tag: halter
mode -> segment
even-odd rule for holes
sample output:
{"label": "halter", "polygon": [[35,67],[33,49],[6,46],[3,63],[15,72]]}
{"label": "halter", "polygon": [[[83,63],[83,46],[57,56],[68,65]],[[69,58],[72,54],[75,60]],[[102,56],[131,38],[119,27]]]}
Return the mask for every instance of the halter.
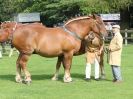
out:
{"label": "halter", "polygon": [[12,42],[13,38],[13,34],[17,27],[17,22],[15,22],[15,26],[12,28],[12,32],[10,33],[9,34],[9,41]]}
{"label": "halter", "polygon": [[15,22],[15,27],[14,25],[13,31],[15,31],[17,26],[17,22]]}
{"label": "halter", "polygon": [[[102,33],[100,33],[100,31],[99,32],[100,34],[99,35],[98,35],[100,39],[105,40],[105,38]],[[100,30],[100,26],[96,24],[99,24],[95,19],[94,22],[98,28]]]}

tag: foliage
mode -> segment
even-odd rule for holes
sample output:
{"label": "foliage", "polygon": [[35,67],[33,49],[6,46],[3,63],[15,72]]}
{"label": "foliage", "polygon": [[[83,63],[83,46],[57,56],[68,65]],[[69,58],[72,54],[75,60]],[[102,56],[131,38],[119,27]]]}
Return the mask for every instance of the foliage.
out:
{"label": "foliage", "polygon": [[40,12],[42,17],[41,18],[43,22],[47,25],[51,25],[50,26],[59,22],[63,22],[62,21],[67,19],[73,16],[75,16],[75,14],[79,14],[80,13],[79,8],[80,10],[79,5],[77,2],[71,2],[58,0],[54,1],[54,2],[50,0],[51,1],[47,0],[49,1],[38,2],[34,4],[33,5],[33,6],[23,11],[26,12]]}
{"label": "foliage", "polygon": [[0,21],[2,21],[8,19],[10,16],[11,18],[11,16],[14,12],[13,3],[12,5],[12,0],[0,0]]}
{"label": "foliage", "polygon": [[[82,12],[86,14],[89,13],[109,13],[110,11],[110,7],[107,1],[103,0],[88,0],[84,1],[81,5],[81,10],[84,11]],[[103,5],[104,5],[104,6],[103,7]]]}
{"label": "foliage", "polygon": [[108,0],[111,5],[109,6],[111,6],[111,10],[112,12],[117,11],[119,11],[121,9],[125,9],[125,8],[133,5],[133,1],[131,0]]}
{"label": "foliage", "polygon": [[23,12],[40,12],[41,14],[41,19],[43,23],[49,26],[53,26],[52,25],[57,23],[62,22],[65,20],[70,19],[68,18],[73,17],[76,15],[87,15],[91,13],[108,13],[119,12],[120,9],[124,9],[129,6],[133,5],[133,1],[131,0],[0,0],[0,19],[1,21],[10,20],[13,16],[13,14],[15,14]]}

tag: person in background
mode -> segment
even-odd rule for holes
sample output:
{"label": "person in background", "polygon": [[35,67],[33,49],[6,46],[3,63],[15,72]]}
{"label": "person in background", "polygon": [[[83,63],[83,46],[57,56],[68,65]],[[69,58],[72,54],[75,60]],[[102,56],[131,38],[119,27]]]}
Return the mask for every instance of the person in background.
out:
{"label": "person in background", "polygon": [[0,50],[0,58],[2,58],[2,54]]}
{"label": "person in background", "polygon": [[118,82],[122,82],[121,70],[120,66],[121,68],[121,55],[122,51],[123,39],[121,34],[120,33],[120,26],[118,25],[113,25],[112,27],[112,31],[114,34],[114,36],[111,41],[108,48],[109,52],[110,52],[109,57],[109,63],[111,66],[114,80],[113,78],[113,82],[120,83]]}

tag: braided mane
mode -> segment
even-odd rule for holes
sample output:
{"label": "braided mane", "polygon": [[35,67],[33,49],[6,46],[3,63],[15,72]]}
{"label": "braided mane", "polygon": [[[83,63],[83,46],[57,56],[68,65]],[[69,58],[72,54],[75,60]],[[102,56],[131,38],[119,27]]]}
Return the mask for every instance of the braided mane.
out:
{"label": "braided mane", "polygon": [[64,24],[67,25],[72,22],[75,21],[80,20],[87,19],[91,18],[88,16],[84,16],[82,17],[74,18],[69,20]]}

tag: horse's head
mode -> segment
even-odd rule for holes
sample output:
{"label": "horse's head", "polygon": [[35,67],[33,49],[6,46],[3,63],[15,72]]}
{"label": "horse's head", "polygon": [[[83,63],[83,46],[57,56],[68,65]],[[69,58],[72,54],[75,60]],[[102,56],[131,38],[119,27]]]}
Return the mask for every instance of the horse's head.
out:
{"label": "horse's head", "polygon": [[9,29],[0,29],[0,42],[4,42],[8,40],[9,38]]}
{"label": "horse's head", "polygon": [[105,27],[104,23],[100,16],[98,16],[94,14],[94,15],[90,16],[90,17],[92,20],[91,24],[92,22],[91,29],[94,33],[96,33],[101,36],[101,35],[105,37],[108,35],[108,34]]}

